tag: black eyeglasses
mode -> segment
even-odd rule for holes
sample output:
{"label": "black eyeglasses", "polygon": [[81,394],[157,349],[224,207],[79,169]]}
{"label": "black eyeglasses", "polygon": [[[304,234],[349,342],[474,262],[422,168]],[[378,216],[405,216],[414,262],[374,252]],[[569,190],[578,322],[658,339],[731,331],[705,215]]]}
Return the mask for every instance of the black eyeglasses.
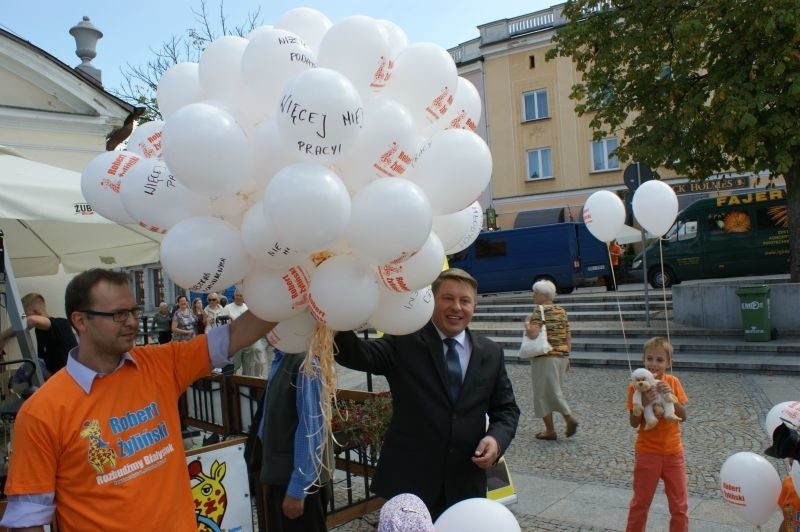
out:
{"label": "black eyeglasses", "polygon": [[112,312],[107,312],[88,310],[83,310],[79,311],[88,315],[93,316],[110,317],[115,322],[121,323],[127,321],[130,316],[133,316],[136,320],[141,316],[142,310],[139,306],[131,309],[120,310]]}

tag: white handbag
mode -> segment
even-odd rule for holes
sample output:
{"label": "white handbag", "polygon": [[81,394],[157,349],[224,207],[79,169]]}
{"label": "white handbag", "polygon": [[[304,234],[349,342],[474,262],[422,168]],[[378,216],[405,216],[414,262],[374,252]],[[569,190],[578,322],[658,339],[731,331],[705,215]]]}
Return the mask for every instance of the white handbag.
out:
{"label": "white handbag", "polygon": [[540,314],[542,322],[538,336],[533,339],[529,338],[525,332],[523,332],[521,345],[519,355],[519,359],[528,359],[533,358],[547,354],[552,350],[552,346],[548,341],[544,315],[543,306],[539,305]]}

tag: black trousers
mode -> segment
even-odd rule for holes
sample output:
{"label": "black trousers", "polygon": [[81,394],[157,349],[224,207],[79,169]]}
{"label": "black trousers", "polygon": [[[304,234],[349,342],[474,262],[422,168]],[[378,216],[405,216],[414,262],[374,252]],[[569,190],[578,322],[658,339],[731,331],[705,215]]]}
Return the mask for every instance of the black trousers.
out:
{"label": "black trousers", "polygon": [[170,342],[172,337],[172,332],[170,331],[159,331],[158,334],[158,340],[159,344],[164,344]]}
{"label": "black trousers", "polygon": [[282,505],[287,489],[287,485],[268,485],[267,490],[266,516],[267,522],[267,532],[327,532],[326,521],[327,509],[330,498],[330,489],[323,488],[307,495],[305,499],[303,515],[296,519],[289,519],[283,514]]}

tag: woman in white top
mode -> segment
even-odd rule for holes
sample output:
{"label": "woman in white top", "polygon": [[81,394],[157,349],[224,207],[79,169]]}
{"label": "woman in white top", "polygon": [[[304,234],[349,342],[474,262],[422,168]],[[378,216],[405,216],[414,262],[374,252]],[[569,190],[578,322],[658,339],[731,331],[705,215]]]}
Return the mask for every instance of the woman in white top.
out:
{"label": "woman in white top", "polygon": [[217,323],[217,317],[223,312],[224,308],[220,304],[220,299],[218,293],[210,293],[208,296],[208,304],[205,308],[206,320],[206,328],[212,328],[221,325],[221,323]]}

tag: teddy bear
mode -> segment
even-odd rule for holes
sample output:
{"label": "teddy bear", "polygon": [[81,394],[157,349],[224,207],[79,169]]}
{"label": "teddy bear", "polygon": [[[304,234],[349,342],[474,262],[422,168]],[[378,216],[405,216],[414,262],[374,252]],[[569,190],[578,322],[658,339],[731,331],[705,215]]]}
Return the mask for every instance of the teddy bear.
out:
{"label": "teddy bear", "polygon": [[[659,382],[650,371],[644,368],[639,368],[632,372],[631,380],[634,386],[635,390],[633,397],[633,414],[638,416],[644,413],[645,423],[644,430],[649,430],[655,427],[658,422],[656,415],[656,408],[661,409],[665,420],[678,421],[682,421],[675,413],[675,409],[674,404],[679,402],[673,393],[664,394],[660,393],[657,386]],[[656,398],[645,406],[642,403],[642,394],[652,389],[656,390]]]}

